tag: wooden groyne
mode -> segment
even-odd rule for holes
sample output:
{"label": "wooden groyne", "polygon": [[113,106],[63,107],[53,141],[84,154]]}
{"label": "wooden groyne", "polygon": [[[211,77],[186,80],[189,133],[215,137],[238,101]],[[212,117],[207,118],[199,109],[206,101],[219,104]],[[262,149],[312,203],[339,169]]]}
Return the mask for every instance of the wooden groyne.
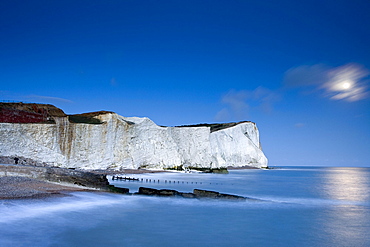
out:
{"label": "wooden groyne", "polygon": [[[183,181],[181,180],[157,179],[140,178],[123,176],[118,176],[114,175],[111,179],[113,181],[117,180],[122,181],[134,182],[147,183],[155,183],[174,184],[198,184],[200,185],[205,184],[205,183],[197,181]],[[223,183],[206,183],[212,185],[223,185]]]}
{"label": "wooden groyne", "polygon": [[112,176],[112,180],[119,180],[123,181],[121,180],[127,181],[125,180],[132,181],[139,181],[139,179],[137,178],[126,177],[116,176]]}
{"label": "wooden groyne", "polygon": [[[189,198],[200,199],[216,199],[241,200],[252,199],[236,195],[226,194],[214,191],[210,191],[199,189],[194,189],[192,193],[168,189],[158,189],[143,187],[139,188],[138,192],[130,193],[128,188],[122,188],[109,184],[108,180],[105,175],[70,169],[46,167],[25,166],[19,165],[0,165],[0,177],[25,177],[37,179],[42,181],[62,183],[76,185],[88,188],[95,188],[104,191],[132,195],[160,196]],[[202,184],[202,182],[190,182],[170,180],[147,179],[123,176],[118,176],[114,175],[111,180],[119,180],[132,182],[147,183],[181,184]]]}

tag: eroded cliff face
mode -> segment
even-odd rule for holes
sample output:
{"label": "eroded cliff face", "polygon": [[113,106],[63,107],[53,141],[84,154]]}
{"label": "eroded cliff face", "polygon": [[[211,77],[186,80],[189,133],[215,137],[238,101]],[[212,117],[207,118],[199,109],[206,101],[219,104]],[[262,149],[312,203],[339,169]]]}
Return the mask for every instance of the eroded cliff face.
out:
{"label": "eroded cliff face", "polygon": [[157,125],[148,118],[123,117],[111,112],[104,112],[93,116],[101,124],[73,123],[66,117],[53,117],[55,123],[0,123],[0,156],[13,157],[23,157],[54,166],[73,168],[92,169],[155,168],[159,169],[186,166],[210,168],[215,168],[231,166],[238,167],[242,166],[267,167],[267,160],[261,149],[259,142],[259,133],[255,124],[251,122],[245,122],[234,124],[229,127],[211,132],[211,127],[205,126],[191,127],[162,127]]}

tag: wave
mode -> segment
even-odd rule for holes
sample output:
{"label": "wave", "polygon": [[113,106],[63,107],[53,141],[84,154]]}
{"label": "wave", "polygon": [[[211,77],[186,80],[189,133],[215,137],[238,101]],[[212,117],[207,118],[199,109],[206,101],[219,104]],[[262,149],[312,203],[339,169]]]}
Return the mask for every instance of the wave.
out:
{"label": "wave", "polygon": [[27,218],[31,218],[51,215],[51,214],[67,212],[78,212],[104,206],[113,206],[122,203],[126,203],[128,202],[127,198],[121,195],[117,195],[105,193],[81,192],[71,193],[70,197],[48,199],[42,200],[7,200],[0,204],[0,223],[6,223],[12,221],[21,220]]}
{"label": "wave", "polygon": [[0,205],[0,224],[32,218],[47,217],[54,215],[74,212],[76,213],[87,212],[97,210],[104,210],[109,215],[109,209],[116,208],[128,211],[133,210],[144,209],[151,206],[160,204],[164,207],[168,206],[187,207],[222,207],[231,208],[286,207],[308,207],[353,206],[361,206],[370,207],[370,202],[365,202],[336,200],[313,198],[283,197],[269,196],[252,196],[250,200],[242,201],[210,200],[204,200],[181,198],[172,198],[140,196],[129,196],[116,194],[85,192],[73,192],[70,197],[58,198],[51,198],[43,200],[9,200],[3,201]]}

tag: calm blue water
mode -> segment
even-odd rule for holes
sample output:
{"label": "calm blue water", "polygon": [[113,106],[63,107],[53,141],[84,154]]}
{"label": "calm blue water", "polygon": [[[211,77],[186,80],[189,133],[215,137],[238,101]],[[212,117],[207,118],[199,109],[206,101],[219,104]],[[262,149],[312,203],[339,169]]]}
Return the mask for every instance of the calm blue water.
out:
{"label": "calm blue water", "polygon": [[132,182],[114,182],[116,186],[129,187],[133,193],[140,186],[174,189],[181,191],[191,191],[195,188],[206,189],[256,198],[261,201],[234,202],[131,196],[102,193],[73,193],[71,197],[39,200],[14,200],[0,201],[0,246],[370,246],[370,168],[339,168],[287,167],[282,169],[266,170],[247,170],[231,171],[228,175],[206,174],[185,174],[173,173],[137,175],[138,178],[160,180],[160,183]]}

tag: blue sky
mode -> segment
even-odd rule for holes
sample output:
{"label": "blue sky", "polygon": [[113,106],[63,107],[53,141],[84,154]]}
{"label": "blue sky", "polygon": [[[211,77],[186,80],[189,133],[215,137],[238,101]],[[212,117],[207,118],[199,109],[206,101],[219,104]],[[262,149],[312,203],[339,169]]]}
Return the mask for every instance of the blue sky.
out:
{"label": "blue sky", "polygon": [[370,166],[370,96],[369,92],[370,68],[370,2],[365,0],[277,1],[190,1],[131,1],[119,0],[95,1],[1,0],[0,8],[0,99],[53,104],[70,114],[102,110],[110,110],[124,116],[147,116],[160,125],[170,126],[210,122],[227,122],[245,120],[256,122],[260,131],[262,145],[270,165]]}

